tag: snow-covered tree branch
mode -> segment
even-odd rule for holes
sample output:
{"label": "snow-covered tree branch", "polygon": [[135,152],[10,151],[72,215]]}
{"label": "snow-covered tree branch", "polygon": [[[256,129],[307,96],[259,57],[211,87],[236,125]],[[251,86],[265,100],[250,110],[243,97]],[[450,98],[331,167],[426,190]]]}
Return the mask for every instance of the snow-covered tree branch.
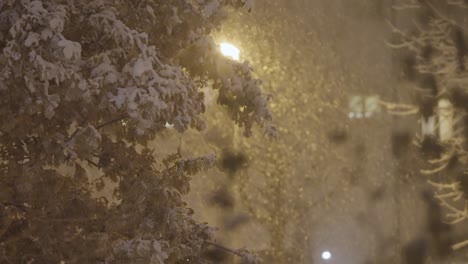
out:
{"label": "snow-covered tree branch", "polygon": [[[179,1],[165,0],[152,1],[108,0],[82,1],[48,0],[5,0],[0,2],[0,195],[0,262],[15,263],[29,262],[48,263],[176,263],[209,263],[200,253],[214,240],[214,229],[193,219],[193,210],[188,208],[181,195],[190,191],[190,177],[214,165],[216,157],[211,154],[201,157],[183,158],[180,152],[158,161],[147,143],[165,130],[168,123],[181,133],[190,128],[201,130],[206,126],[201,116],[205,110],[202,88],[211,83],[219,92],[218,102],[226,107],[233,121],[245,129],[245,135],[250,135],[255,123],[263,127],[268,135],[277,136],[268,105],[268,95],[262,94],[260,80],[255,79],[247,62],[240,63],[226,59],[220,55],[209,33],[219,28],[229,9],[253,7],[250,0]],[[99,190],[114,185],[113,197],[95,197]],[[239,253],[249,263],[258,263],[258,259]]]}

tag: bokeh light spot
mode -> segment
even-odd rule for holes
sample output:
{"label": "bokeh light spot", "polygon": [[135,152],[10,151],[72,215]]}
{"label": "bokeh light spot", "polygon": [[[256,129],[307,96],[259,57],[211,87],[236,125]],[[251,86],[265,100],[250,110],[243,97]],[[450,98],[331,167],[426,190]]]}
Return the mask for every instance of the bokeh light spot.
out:
{"label": "bokeh light spot", "polygon": [[330,252],[329,251],[326,251],[322,252],[322,256],[321,254],[322,259],[326,260],[331,259],[331,255],[332,256]]}
{"label": "bokeh light spot", "polygon": [[226,42],[224,42],[220,44],[221,53],[225,56],[233,59],[237,61],[239,60],[240,56],[240,51],[238,48],[231,44]]}

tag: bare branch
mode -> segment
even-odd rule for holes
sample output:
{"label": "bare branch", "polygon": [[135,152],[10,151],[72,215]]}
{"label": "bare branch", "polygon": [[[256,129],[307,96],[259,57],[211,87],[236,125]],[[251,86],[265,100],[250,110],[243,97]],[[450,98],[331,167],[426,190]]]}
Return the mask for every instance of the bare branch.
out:
{"label": "bare branch", "polygon": [[129,117],[128,114],[123,114],[120,116],[105,122],[95,127],[97,128],[95,129],[99,129],[98,130],[106,126],[114,123],[120,121]]}

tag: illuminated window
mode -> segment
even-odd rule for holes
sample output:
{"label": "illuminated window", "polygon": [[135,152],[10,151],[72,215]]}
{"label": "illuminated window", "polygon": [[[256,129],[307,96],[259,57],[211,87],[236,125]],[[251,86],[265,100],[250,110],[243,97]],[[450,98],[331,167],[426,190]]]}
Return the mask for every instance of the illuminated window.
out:
{"label": "illuminated window", "polygon": [[368,118],[380,112],[381,108],[379,102],[379,97],[374,95],[375,96],[354,96],[350,97],[349,102],[349,111],[348,116],[350,119],[355,118]]}

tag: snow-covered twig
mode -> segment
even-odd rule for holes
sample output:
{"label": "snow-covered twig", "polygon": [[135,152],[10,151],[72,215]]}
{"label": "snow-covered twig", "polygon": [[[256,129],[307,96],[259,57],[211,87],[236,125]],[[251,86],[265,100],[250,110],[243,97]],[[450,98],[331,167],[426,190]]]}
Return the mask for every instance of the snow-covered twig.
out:
{"label": "snow-covered twig", "polygon": [[380,100],[379,103],[381,105],[391,114],[398,115],[408,115],[417,114],[419,111],[418,107],[414,105],[399,103],[393,103],[387,102]]}
{"label": "snow-covered twig", "polygon": [[444,208],[448,209],[452,213],[447,213],[446,216],[452,220],[447,222],[450,224],[455,224],[459,223],[468,218],[468,202],[464,201],[463,209],[459,209],[446,200],[451,197],[453,201],[459,200],[462,196],[463,198],[463,193],[460,189],[459,182],[454,182],[449,184],[437,183],[428,179],[428,183],[437,189],[437,192],[440,192],[441,194],[436,193],[435,197]]}
{"label": "snow-covered twig", "polygon": [[413,9],[420,8],[421,6],[420,2],[416,0],[408,0],[410,1],[406,1],[403,3],[397,3],[392,6],[393,9],[396,10],[400,10]]}
{"label": "snow-covered twig", "polygon": [[466,241],[459,242],[451,246],[452,250],[458,250],[464,247],[468,246],[468,240],[464,240]]}
{"label": "snow-covered twig", "polygon": [[468,6],[465,0],[447,0],[447,3],[450,5],[462,8],[468,8]]}
{"label": "snow-covered twig", "polygon": [[97,126],[96,125],[96,129],[99,129],[106,126],[114,123],[120,121],[129,117],[128,114],[124,114],[120,116],[105,122]]}
{"label": "snow-covered twig", "polygon": [[231,249],[213,242],[206,241],[206,243],[217,248],[228,252],[236,255],[242,258],[242,264],[258,264],[262,263],[262,259],[253,254],[249,251],[244,248],[238,249],[237,250]]}

